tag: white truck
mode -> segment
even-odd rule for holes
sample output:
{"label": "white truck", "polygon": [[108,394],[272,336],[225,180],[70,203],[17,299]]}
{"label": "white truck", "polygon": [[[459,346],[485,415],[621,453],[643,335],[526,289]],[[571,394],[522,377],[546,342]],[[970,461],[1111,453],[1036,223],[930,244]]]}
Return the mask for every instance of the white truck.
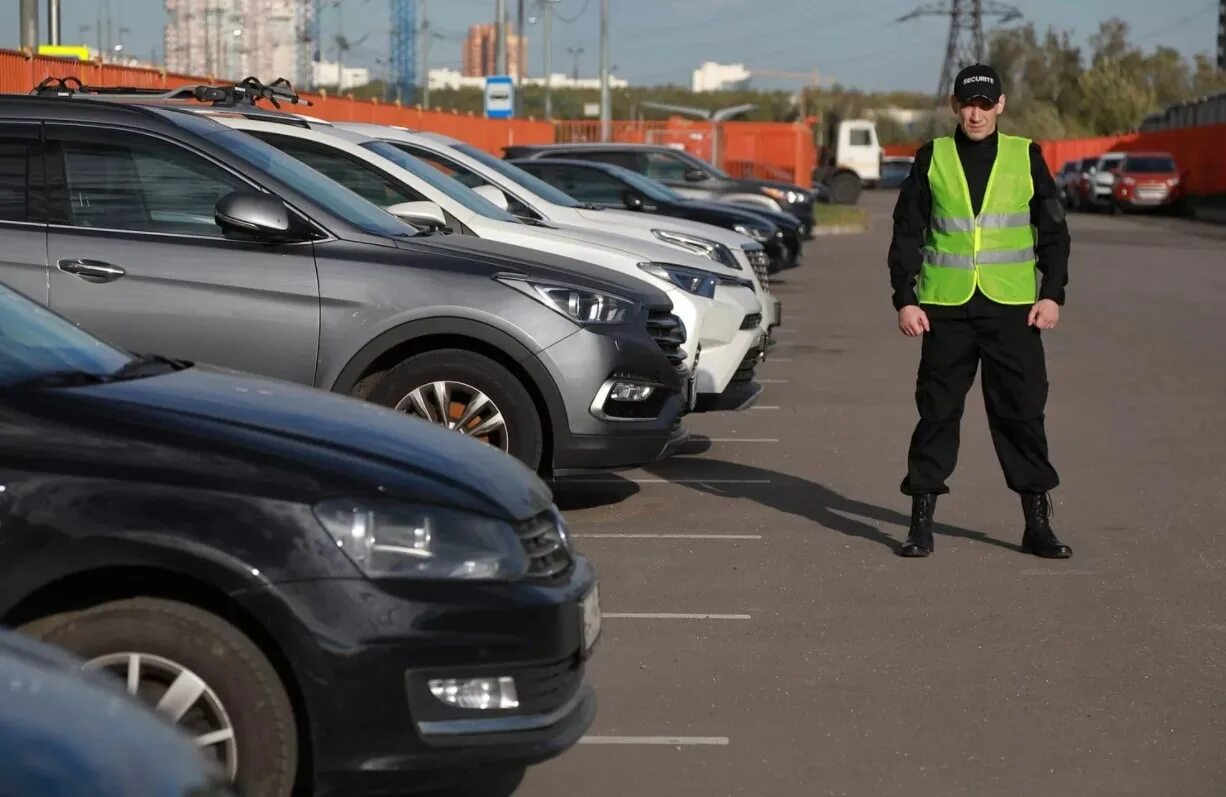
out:
{"label": "white truck", "polygon": [[883,150],[880,144],[875,123],[870,119],[842,119],[833,114],[824,122],[820,131],[818,164],[813,173],[813,187],[819,190],[826,201],[837,204],[855,204],[864,185],[873,185],[880,179]]}

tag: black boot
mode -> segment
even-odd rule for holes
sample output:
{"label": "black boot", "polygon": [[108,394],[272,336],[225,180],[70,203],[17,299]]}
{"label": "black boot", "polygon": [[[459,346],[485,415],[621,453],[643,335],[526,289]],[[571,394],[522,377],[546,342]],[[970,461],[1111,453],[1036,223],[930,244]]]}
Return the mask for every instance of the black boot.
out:
{"label": "black boot", "polygon": [[1044,558],[1059,559],[1071,558],[1072,549],[1060,541],[1051,527],[1050,520],[1052,512],[1050,498],[1044,493],[1023,493],[1021,498],[1025,521],[1025,527],[1022,543],[1022,551]]}
{"label": "black boot", "polygon": [[911,558],[926,557],[934,551],[933,529],[935,505],[937,497],[936,493],[920,493],[913,496],[910,528],[907,539],[899,548],[897,552],[900,556]]}

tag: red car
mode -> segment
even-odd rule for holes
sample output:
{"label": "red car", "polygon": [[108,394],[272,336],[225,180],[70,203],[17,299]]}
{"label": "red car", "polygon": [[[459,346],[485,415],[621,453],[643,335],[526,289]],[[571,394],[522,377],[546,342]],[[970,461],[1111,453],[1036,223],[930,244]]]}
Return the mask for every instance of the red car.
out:
{"label": "red car", "polygon": [[1113,185],[1111,197],[1112,210],[1164,207],[1173,204],[1181,196],[1181,178],[1176,162],[1169,153],[1151,152],[1129,152],[1120,167]]}

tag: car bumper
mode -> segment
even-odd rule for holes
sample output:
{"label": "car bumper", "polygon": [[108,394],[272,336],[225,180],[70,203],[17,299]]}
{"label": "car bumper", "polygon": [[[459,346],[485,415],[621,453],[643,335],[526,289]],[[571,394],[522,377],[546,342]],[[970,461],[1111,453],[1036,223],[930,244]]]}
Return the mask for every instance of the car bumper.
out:
{"label": "car bumper", "polygon": [[[528,766],[556,756],[578,741],[595,717],[595,697],[585,681],[585,661],[591,650],[585,645],[582,602],[595,586],[595,573],[585,558],[577,555],[569,574],[555,581],[506,583],[376,582],[360,579],[333,579],[279,584],[238,596],[241,603],[277,639],[294,674],[309,730],[316,796],[409,793],[453,787],[473,773]],[[434,698],[427,684],[431,678],[514,677],[521,706],[507,710],[457,709]]]}
{"label": "car bumper", "polygon": [[[667,454],[681,416],[689,410],[690,371],[684,363],[677,367],[668,360],[658,343],[644,333],[605,333],[584,329],[551,346],[525,363],[531,373],[538,375],[537,382],[555,384],[558,392],[553,400],[545,399],[550,415],[549,436],[552,441],[552,469],[555,474],[571,471],[629,468],[654,462]],[[652,385],[655,389],[648,402],[624,404],[607,400],[607,387],[611,381],[622,379]]]}
{"label": "car bumper", "polygon": [[718,395],[725,390],[739,370],[747,353],[761,336],[762,306],[755,294],[748,288],[721,286],[716,293],[716,301],[711,311],[707,313],[700,331],[701,353],[695,373],[696,389],[700,399],[705,394]]}

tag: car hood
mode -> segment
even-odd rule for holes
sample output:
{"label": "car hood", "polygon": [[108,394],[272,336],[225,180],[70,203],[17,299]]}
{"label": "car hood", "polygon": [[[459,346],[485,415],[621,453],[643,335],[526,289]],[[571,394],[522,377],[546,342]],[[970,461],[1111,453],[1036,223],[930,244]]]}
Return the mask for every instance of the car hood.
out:
{"label": "car hood", "polygon": [[607,209],[602,210],[578,209],[575,211],[584,219],[597,224],[626,227],[642,230],[665,229],[701,237],[732,247],[740,247],[750,242],[750,238],[725,227],[678,217],[666,216],[627,210]]}
{"label": "car hood", "polygon": [[637,262],[649,261],[675,264],[708,271],[725,276],[737,277],[742,276],[740,270],[732,269],[708,258],[677,247],[595,229],[560,225],[544,232],[550,235],[569,240],[616,251],[622,255],[635,258]]}
{"label": "car hood", "polygon": [[[452,506],[507,520],[524,520],[548,509],[553,499],[547,487],[533,472],[503,452],[440,427],[373,404],[337,394],[207,366],[196,366],[162,375],[75,388],[4,393],[5,412],[23,411],[32,417],[33,437],[2,440],[9,458],[41,457],[51,471],[99,469],[99,476],[168,483],[309,503],[330,495],[383,494],[404,500]],[[29,452],[16,451],[29,443]]]}
{"label": "car hood", "polygon": [[688,199],[677,204],[681,207],[704,212],[725,214],[740,220],[766,222],[774,224],[779,227],[790,228],[799,227],[799,221],[789,214],[780,213],[764,209],[760,209],[751,205],[738,205],[731,203],[693,199]]}
{"label": "car hood", "polygon": [[[617,294],[636,301],[652,310],[671,310],[672,304],[666,293],[645,280],[619,273],[606,267],[547,252],[469,235],[451,234],[424,236],[395,241],[400,248],[423,250],[471,258],[478,257],[492,265],[496,271],[513,271],[524,275]],[[540,230],[541,235],[548,235],[555,230]]]}
{"label": "car hood", "polygon": [[769,187],[779,189],[796,191],[808,195],[812,193],[811,190],[795,184],[783,181],[766,180],[751,178],[741,178],[737,180],[740,184],[757,188],[764,188]]}

